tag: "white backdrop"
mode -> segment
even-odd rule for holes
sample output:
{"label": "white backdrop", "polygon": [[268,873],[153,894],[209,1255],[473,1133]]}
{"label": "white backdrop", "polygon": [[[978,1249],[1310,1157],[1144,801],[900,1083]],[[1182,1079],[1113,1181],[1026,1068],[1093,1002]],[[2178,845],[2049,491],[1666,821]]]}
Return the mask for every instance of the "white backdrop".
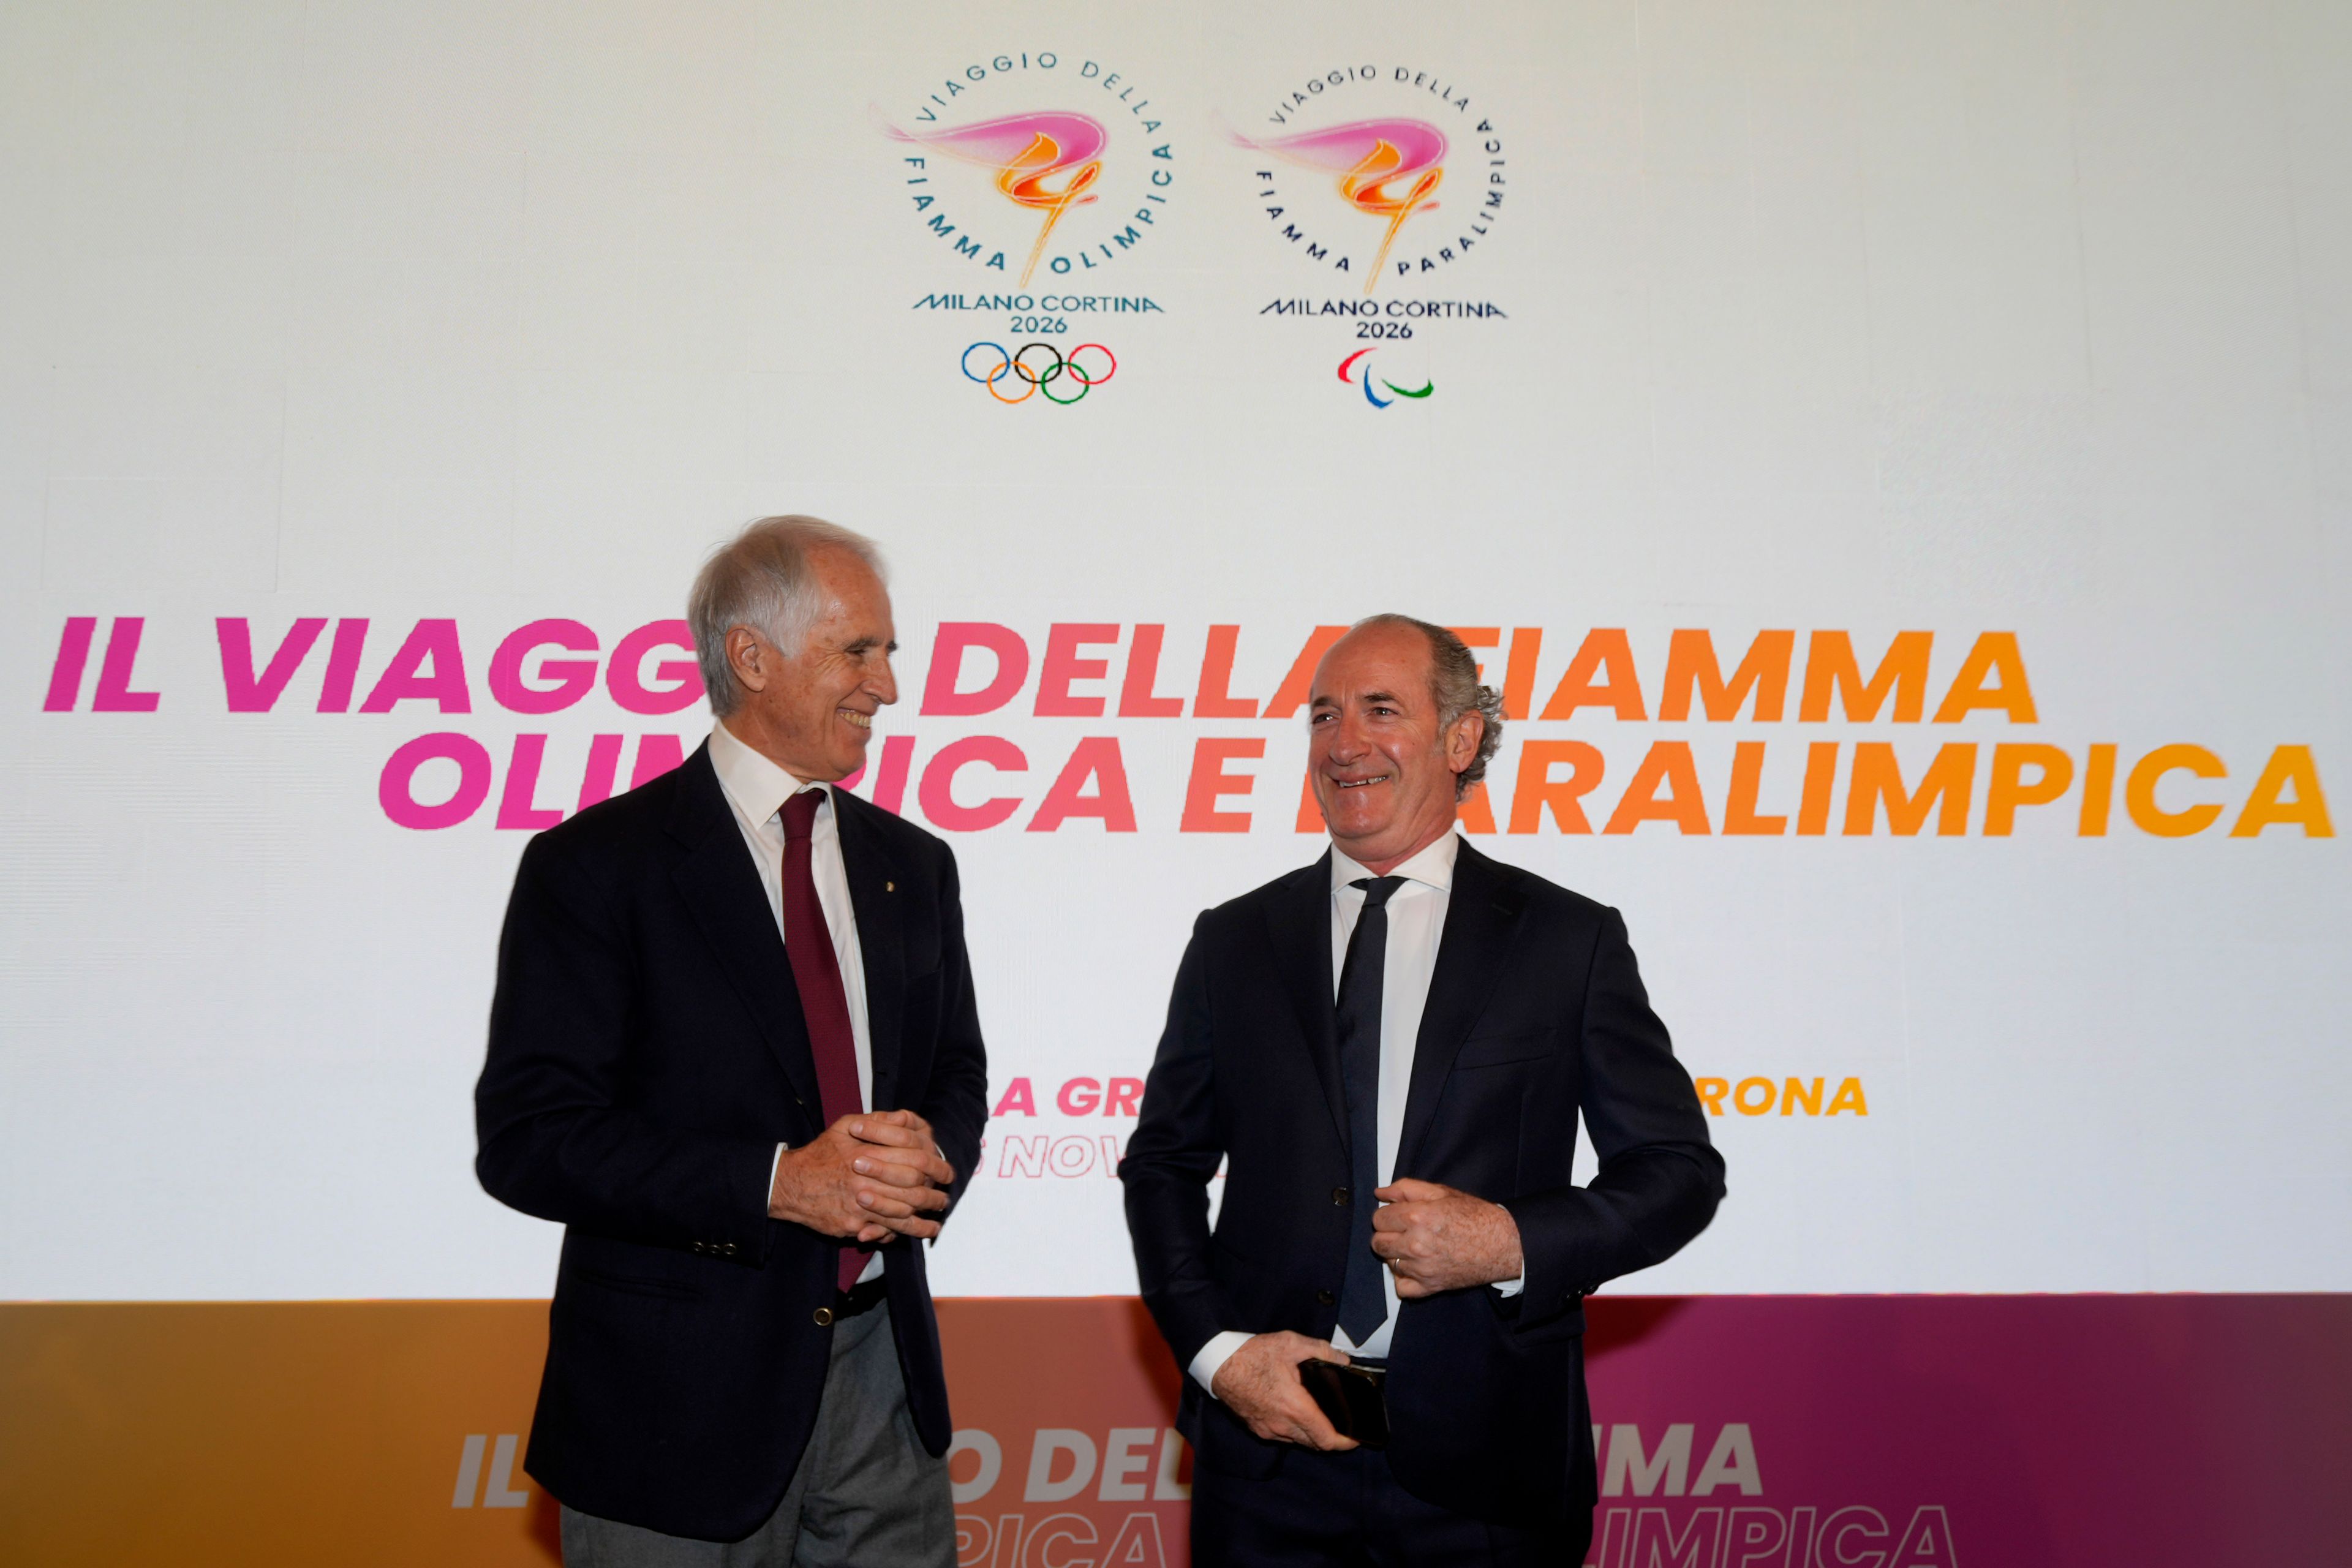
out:
{"label": "white backdrop", "polygon": [[[556,1231],[499,1208],[472,1182],[470,1110],[500,910],[524,830],[497,826],[520,736],[547,736],[532,810],[570,808],[599,735],[699,737],[707,718],[625,711],[604,685],[544,716],[500,706],[489,668],[509,632],[549,617],[621,636],[677,614],[701,552],[751,516],[810,510],[877,535],[895,562],[911,816],[930,760],[960,736],[1010,741],[1027,773],[964,772],[954,798],[1023,803],[1003,826],[948,832],[962,862],[995,1102],[1025,1078],[1038,1113],[994,1120],[984,1171],[934,1259],[945,1292],[1078,1295],[1133,1289],[1101,1143],[1133,1120],[1056,1108],[1066,1083],[1142,1076],[1190,919],[1318,851],[1294,826],[1303,742],[1297,718],[1257,718],[1316,626],[1391,607],[1463,626],[1543,629],[1528,689],[1540,710],[1592,628],[1623,628],[1643,706],[1514,725],[1490,795],[1509,826],[1524,740],[1590,742],[1607,763],[1580,836],[1552,818],[1480,845],[1624,910],[1659,1008],[1697,1077],[1857,1086],[1867,1114],[1721,1110],[1731,1199],[1698,1244],[1624,1288],[1685,1291],[2352,1289],[2347,866],[2312,790],[2344,778],[2352,374],[2352,16],[2332,4],[1244,5],[1187,7],[28,4],[0,10],[0,578],[6,799],[0,1077],[0,1296],[127,1298],[537,1295],[551,1284]],[[1800,718],[1811,632],[1850,632],[1866,676],[1898,631],[1931,631],[1930,720],[1981,635],[2012,632],[2033,702],[1935,721]],[[885,135],[1049,110],[1102,122],[1098,201],[1062,212],[1029,289],[1018,276],[1044,219],[968,164]],[[1351,209],[1332,176],[1235,143],[1376,117],[1428,121],[1449,140],[1435,211],[1408,211],[1368,296],[1383,215]],[[1706,628],[1727,671],[1762,630],[1797,632],[1785,718],[1661,720],[1672,632]],[[1963,832],[1845,831],[1858,746],[1892,742],[1911,786],[1944,744],[1977,746]],[[427,734],[465,736],[490,764],[488,799],[454,826],[401,826],[379,797],[394,751]],[[1020,693],[984,715],[920,712],[936,629],[971,621],[1011,627],[1032,657]],[[370,623],[339,712],[325,628],[266,711],[232,711],[217,622],[243,618],[263,665],[304,616]],[[1101,342],[1118,368],[1073,407],[995,403],[967,345]],[[1118,740],[1137,826],[1026,827],[1085,738]],[[1824,834],[1727,834],[1736,743],[1763,742],[1758,812],[1796,817],[1811,746],[1840,747]],[[1689,742],[1706,821],[1601,831],[1653,745]],[[1115,630],[1097,718],[1035,713],[1053,626]],[[1984,831],[1999,744],[2059,747],[2075,777],[2004,837]],[[2124,776],[2158,746],[2204,746],[2228,776],[2166,775],[2155,808],[2222,807],[2202,832],[2161,837],[2130,810]],[[361,712],[415,626],[450,620],[464,681]],[[1181,831],[1201,740],[1263,741],[1218,808],[1251,814],[1248,832]],[[1136,626],[1166,627],[1159,685],[1181,716],[1118,715]],[[1238,626],[1229,692],[1253,717],[1195,710],[1212,626]],[[2106,831],[2081,830],[2096,746],[2118,748]],[[415,782],[427,805],[455,787],[446,761]]]}

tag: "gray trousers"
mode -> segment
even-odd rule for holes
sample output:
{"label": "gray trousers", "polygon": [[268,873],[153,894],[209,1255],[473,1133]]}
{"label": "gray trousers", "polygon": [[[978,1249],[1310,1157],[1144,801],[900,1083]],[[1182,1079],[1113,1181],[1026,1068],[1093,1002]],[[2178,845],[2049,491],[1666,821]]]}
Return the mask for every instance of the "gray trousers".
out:
{"label": "gray trousers", "polygon": [[766,1522],[740,1542],[716,1542],[677,1537],[562,1508],[560,1519],[564,1568],[956,1568],[955,1522],[947,1464],[925,1452],[914,1430],[886,1304],[835,1325],[826,1381],[811,1441],[780,1504]]}

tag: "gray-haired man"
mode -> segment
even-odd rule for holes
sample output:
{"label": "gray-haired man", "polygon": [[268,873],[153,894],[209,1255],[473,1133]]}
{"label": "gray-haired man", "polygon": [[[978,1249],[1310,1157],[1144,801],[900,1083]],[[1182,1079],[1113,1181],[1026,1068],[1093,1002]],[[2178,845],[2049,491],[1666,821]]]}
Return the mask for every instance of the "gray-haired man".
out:
{"label": "gray-haired man", "polygon": [[566,1226],[527,1469],[562,1501],[563,1555],[573,1565],[952,1565],[956,1552],[944,1453],[952,1432],[922,1253],[977,1161],[986,1074],[951,853],[934,837],[833,786],[862,765],[876,713],[896,699],[890,603],[872,542],[817,519],[782,516],[756,522],[711,557],[694,586],[688,611],[717,723],[684,766],[541,835],[524,851],[504,929],[486,1067],[477,1090],[479,1179],[502,1202]]}

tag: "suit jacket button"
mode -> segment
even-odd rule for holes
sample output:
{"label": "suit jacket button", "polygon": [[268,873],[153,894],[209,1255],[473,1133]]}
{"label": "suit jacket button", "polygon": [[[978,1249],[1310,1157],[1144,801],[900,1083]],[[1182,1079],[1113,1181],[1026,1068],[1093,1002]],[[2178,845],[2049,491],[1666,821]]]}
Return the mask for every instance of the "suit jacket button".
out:
{"label": "suit jacket button", "polygon": [[1319,1305],[1328,1306],[1334,1304],[1336,1298],[1334,1292],[1328,1289],[1318,1289],[1316,1294],[1316,1300]]}
{"label": "suit jacket button", "polygon": [[834,1321],[834,1312],[829,1307],[820,1307],[814,1310],[813,1316],[814,1323],[820,1327],[830,1326]]}
{"label": "suit jacket button", "polygon": [[1350,1191],[1347,1186],[1332,1188],[1331,1200],[1335,1205],[1343,1206],[1349,1205],[1350,1198]]}

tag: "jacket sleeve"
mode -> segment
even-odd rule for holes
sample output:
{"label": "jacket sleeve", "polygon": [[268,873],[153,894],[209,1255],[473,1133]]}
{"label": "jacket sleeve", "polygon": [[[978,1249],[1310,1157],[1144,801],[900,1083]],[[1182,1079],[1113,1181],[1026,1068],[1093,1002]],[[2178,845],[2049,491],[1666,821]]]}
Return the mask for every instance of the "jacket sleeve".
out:
{"label": "jacket sleeve", "polygon": [[521,858],[500,942],[486,1064],[477,1086],[478,1176],[489,1194],[526,1214],[617,1237],[701,1250],[749,1265],[762,1261],[772,1232],[766,1207],[774,1142],[665,1126],[621,1105],[635,965],[619,910],[565,844],[542,835],[528,846]]}
{"label": "jacket sleeve", "polygon": [[1213,1016],[1207,983],[1202,917],[1197,923],[1176,977],[1165,1027],[1149,1074],[1137,1127],[1118,1169],[1141,1294],[1181,1367],[1190,1367],[1202,1346],[1216,1333],[1232,1326],[1212,1273],[1207,1187],[1225,1155],[1225,1131],[1217,1110],[1213,1075]]}
{"label": "jacket sleeve", "polygon": [[950,1214],[975,1173],[986,1116],[987,1068],[960,900],[960,879],[952,854],[942,846],[943,866],[940,893],[941,930],[940,975],[941,1022],[928,1084],[917,1111],[930,1124],[941,1153],[956,1173],[949,1190]]}
{"label": "jacket sleeve", "polygon": [[1506,1201],[1520,1232],[1526,1286],[1516,1316],[1520,1331],[1541,1327],[1573,1310],[1606,1280],[1664,1261],[1706,1228],[1725,1194],[1723,1162],[1710,1142],[1694,1085],[1673,1054],[1668,1032],[1649,1005],[1622,917],[1609,909],[1599,925],[1587,971],[1580,1049],[1581,1114],[1598,1157],[1599,1171],[1588,1186],[1563,1185]]}

